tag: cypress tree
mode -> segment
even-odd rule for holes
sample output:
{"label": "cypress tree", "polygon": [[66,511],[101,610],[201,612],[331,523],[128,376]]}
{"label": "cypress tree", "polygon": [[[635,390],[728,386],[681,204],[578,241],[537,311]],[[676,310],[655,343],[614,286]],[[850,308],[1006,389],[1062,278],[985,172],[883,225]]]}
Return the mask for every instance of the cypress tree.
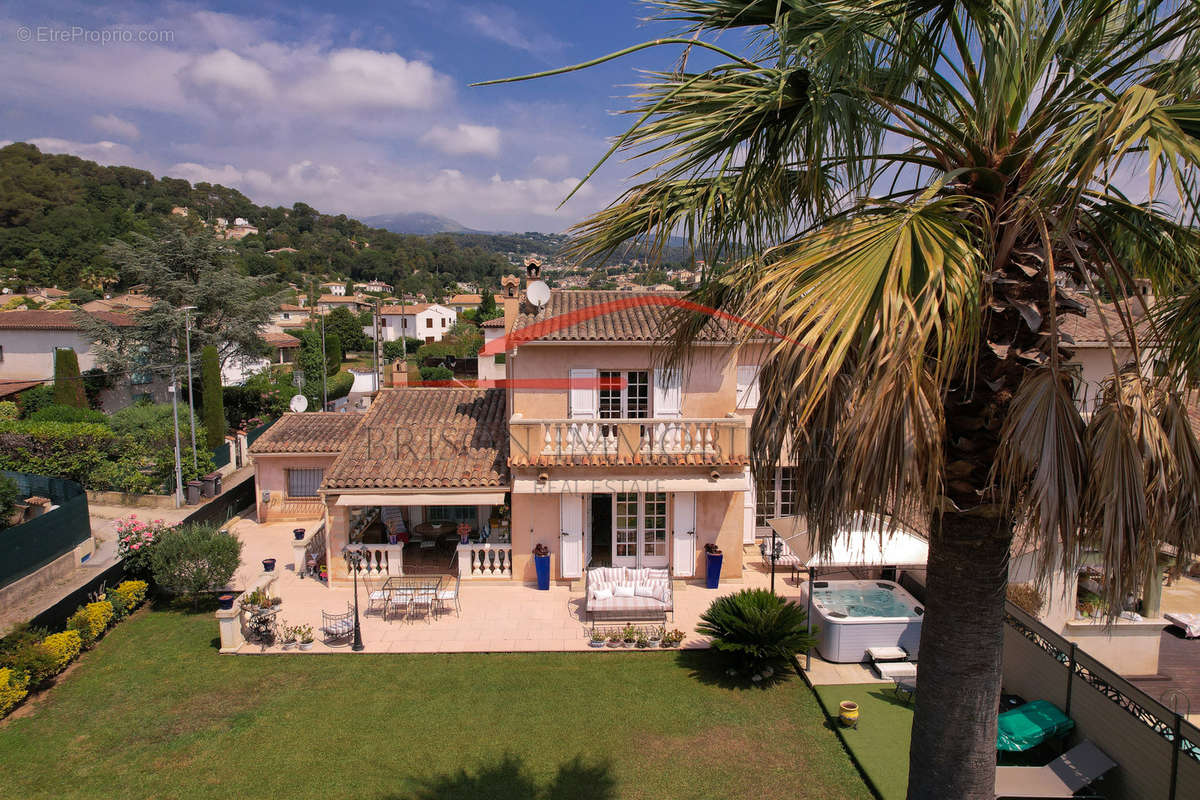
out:
{"label": "cypress tree", "polygon": [[73,349],[67,348],[58,348],[55,352],[54,381],[54,390],[53,395],[55,404],[71,406],[79,408],[88,408],[87,402],[79,367],[77,355]]}
{"label": "cypress tree", "polygon": [[214,449],[224,443],[226,427],[223,403],[223,395],[219,359],[215,346],[209,345],[201,350],[201,365],[202,417],[206,432],[206,444],[209,449]]}

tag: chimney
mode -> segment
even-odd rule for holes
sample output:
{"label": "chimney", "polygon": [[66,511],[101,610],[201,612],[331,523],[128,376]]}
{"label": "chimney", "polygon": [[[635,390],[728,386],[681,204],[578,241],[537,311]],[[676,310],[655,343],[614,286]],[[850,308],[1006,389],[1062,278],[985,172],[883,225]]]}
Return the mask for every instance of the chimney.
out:
{"label": "chimney", "polygon": [[1135,294],[1142,299],[1131,298],[1130,307],[1131,313],[1136,316],[1143,314],[1143,302],[1146,310],[1153,309],[1156,300],[1150,279],[1146,278],[1135,278],[1134,282]]}
{"label": "chimney", "polygon": [[515,318],[519,312],[520,290],[521,280],[515,275],[510,274],[501,277],[501,300],[504,313],[505,331],[509,331],[515,322]]}
{"label": "chimney", "polygon": [[408,373],[406,361],[398,359],[393,362],[392,366],[391,381],[390,385],[394,388],[403,388],[408,386]]}

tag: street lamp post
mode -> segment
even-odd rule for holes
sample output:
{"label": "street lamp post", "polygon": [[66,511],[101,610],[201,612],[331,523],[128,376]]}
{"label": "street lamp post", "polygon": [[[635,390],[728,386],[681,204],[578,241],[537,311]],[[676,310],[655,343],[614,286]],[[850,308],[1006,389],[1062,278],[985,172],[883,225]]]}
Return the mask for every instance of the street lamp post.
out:
{"label": "street lamp post", "polygon": [[195,418],[193,398],[194,390],[190,343],[190,318],[189,311],[198,309],[194,306],[185,306],[180,309],[184,312],[185,320],[185,341],[188,384],[189,424],[194,471],[198,472],[198,460],[195,433]]}
{"label": "street lamp post", "polygon": [[172,364],[171,371],[171,381],[170,392],[172,396],[172,401],[174,428],[174,454],[176,478],[176,508],[183,506],[183,489],[178,414],[178,406],[177,397],[178,393],[177,368]]}
{"label": "street lamp post", "polygon": [[769,560],[770,564],[770,575],[771,577],[770,588],[773,595],[775,592],[775,573],[777,561],[781,559],[783,555],[783,542],[777,539],[777,533],[772,526],[771,546],[769,554],[768,549],[765,541],[760,541],[759,546],[760,552],[764,560]]}
{"label": "street lamp post", "polygon": [[364,648],[361,634],[357,582],[357,576],[365,556],[363,548],[347,544],[342,550],[348,569],[352,572],[354,583],[354,621],[352,651],[361,652]]}
{"label": "street lamp post", "polygon": [[321,317],[321,343],[322,365],[322,384],[323,400],[322,411],[328,410],[327,383],[327,361],[325,339],[325,327],[324,314]]}

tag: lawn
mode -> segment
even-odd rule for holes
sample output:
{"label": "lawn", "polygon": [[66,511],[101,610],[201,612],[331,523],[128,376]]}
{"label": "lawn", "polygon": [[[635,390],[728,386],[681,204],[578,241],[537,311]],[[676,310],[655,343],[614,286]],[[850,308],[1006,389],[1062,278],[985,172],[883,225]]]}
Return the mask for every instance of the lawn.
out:
{"label": "lawn", "polygon": [[816,691],[825,707],[832,715],[837,716],[840,701],[849,700],[859,703],[860,718],[857,728],[842,729],[846,744],[883,800],[903,800],[906,796],[913,707],[895,698],[891,686],[886,684],[817,686]]}
{"label": "lawn", "polygon": [[54,687],[0,725],[0,798],[132,798],[327,797],[440,799],[765,798],[868,799],[871,795],[830,730],[811,691],[797,678],[769,689],[729,688],[709,666],[708,653],[217,656],[213,617],[158,610],[143,612],[116,628]]}

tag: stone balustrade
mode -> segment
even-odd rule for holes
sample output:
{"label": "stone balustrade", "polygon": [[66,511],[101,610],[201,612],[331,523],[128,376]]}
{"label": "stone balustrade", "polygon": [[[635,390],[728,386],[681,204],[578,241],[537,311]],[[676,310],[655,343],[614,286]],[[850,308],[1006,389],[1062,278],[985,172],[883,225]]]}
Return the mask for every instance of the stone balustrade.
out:
{"label": "stone balustrade", "polygon": [[516,416],[510,422],[510,458],[514,465],[552,464],[585,458],[592,462],[635,463],[679,460],[687,463],[738,464],[747,461],[748,423],[744,417],[729,416],[724,418],[698,419],[675,418],[617,419],[524,419]]}
{"label": "stone balustrade", "polygon": [[492,578],[512,579],[512,557],[513,547],[511,543],[487,543],[458,544],[457,559],[460,578],[464,580]]}
{"label": "stone balustrade", "polygon": [[364,577],[395,577],[404,575],[403,560],[403,543],[396,544],[365,544],[361,545],[367,552],[360,575]]}

